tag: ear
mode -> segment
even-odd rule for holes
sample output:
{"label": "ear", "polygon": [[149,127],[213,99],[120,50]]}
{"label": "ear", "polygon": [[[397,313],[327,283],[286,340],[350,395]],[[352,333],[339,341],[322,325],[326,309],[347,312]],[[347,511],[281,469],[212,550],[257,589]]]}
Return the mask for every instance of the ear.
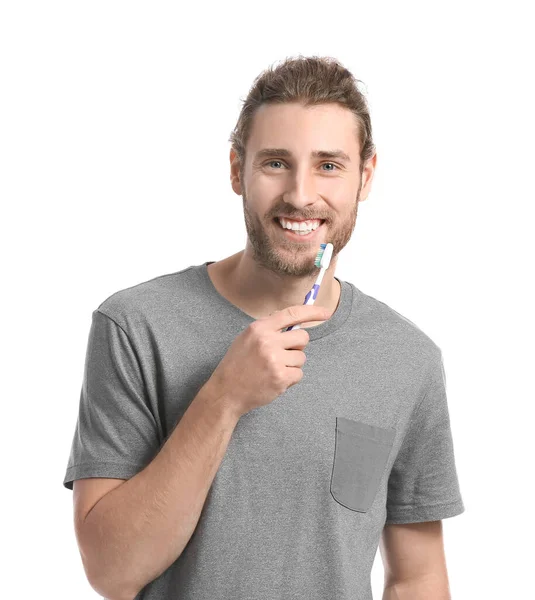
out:
{"label": "ear", "polygon": [[376,153],[367,161],[362,174],[361,189],[360,198],[359,202],[365,201],[370,193],[373,179],[375,171],[377,159],[377,153]]}
{"label": "ear", "polygon": [[231,148],[230,153],[230,163],[231,167],[230,176],[231,185],[234,192],[238,195],[242,195],[242,187],[240,179],[240,162],[237,154],[233,148]]}

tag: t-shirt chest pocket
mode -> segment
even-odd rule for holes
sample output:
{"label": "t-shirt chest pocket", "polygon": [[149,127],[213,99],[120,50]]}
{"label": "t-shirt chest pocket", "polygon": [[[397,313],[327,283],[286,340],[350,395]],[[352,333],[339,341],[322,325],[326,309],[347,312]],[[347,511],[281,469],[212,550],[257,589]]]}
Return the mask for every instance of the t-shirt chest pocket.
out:
{"label": "t-shirt chest pocket", "polygon": [[342,417],[336,417],[336,428],[335,449],[330,489],[333,497],[340,504],[354,511],[365,512],[371,507],[377,492],[395,437],[395,429],[385,428]]}

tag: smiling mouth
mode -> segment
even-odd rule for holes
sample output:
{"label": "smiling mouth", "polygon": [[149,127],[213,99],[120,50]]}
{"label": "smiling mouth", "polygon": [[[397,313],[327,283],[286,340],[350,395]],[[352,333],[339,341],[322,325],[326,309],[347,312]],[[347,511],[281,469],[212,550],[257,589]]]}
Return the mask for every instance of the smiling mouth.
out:
{"label": "smiling mouth", "polygon": [[[311,218],[310,219],[306,219],[300,220],[300,222],[311,221],[320,221],[320,225],[318,227],[322,226],[325,222],[325,219]],[[282,227],[282,225],[279,219],[281,218],[289,220],[293,220],[292,219],[284,217],[275,217],[273,220],[282,228],[291,231],[291,229],[286,228]]]}
{"label": "smiling mouth", "polygon": [[320,223],[318,227],[306,233],[301,233],[297,231],[299,230],[294,230],[283,227],[278,217],[274,219],[274,220],[279,228],[280,229],[289,236],[295,239],[303,238],[303,241],[306,241],[307,238],[314,238],[319,229],[320,230],[325,223],[325,219],[319,219]]}

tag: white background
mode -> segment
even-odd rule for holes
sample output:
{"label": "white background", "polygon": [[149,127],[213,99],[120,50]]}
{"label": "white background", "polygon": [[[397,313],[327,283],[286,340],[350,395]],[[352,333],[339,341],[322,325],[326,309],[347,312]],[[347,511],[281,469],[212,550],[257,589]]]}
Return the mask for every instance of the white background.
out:
{"label": "white background", "polygon": [[[268,66],[295,54],[337,57],[361,81],[370,105],[378,162],[371,196],[361,204],[352,240],[340,256],[336,274],[411,319],[443,349],[458,472],[466,513],[443,521],[450,584],[454,600],[526,598],[532,588],[533,419],[533,245],[534,191],[533,42],[526,2],[335,2],[186,4],[158,2],[23,2],[4,2],[0,10],[0,194],[2,202],[3,490],[3,560],[2,598],[90,599],[98,597],[87,583],[75,539],[72,518],[72,493],[62,486],[76,420],[91,313],[111,293],[156,276],[235,253],[246,244],[241,198],[232,192],[229,181],[228,138],[253,79]],[[372,572],[375,599],[381,599],[383,570],[379,551]]]}

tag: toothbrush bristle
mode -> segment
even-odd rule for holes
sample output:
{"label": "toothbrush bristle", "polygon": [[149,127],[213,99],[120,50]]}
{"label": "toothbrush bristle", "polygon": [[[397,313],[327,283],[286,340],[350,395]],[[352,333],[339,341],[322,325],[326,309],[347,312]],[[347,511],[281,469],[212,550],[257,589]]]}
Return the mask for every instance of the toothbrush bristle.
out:
{"label": "toothbrush bristle", "polygon": [[325,249],[327,245],[326,243],[322,243],[321,245],[320,243],[320,249],[316,255],[315,264],[316,267],[321,268],[321,262]]}

